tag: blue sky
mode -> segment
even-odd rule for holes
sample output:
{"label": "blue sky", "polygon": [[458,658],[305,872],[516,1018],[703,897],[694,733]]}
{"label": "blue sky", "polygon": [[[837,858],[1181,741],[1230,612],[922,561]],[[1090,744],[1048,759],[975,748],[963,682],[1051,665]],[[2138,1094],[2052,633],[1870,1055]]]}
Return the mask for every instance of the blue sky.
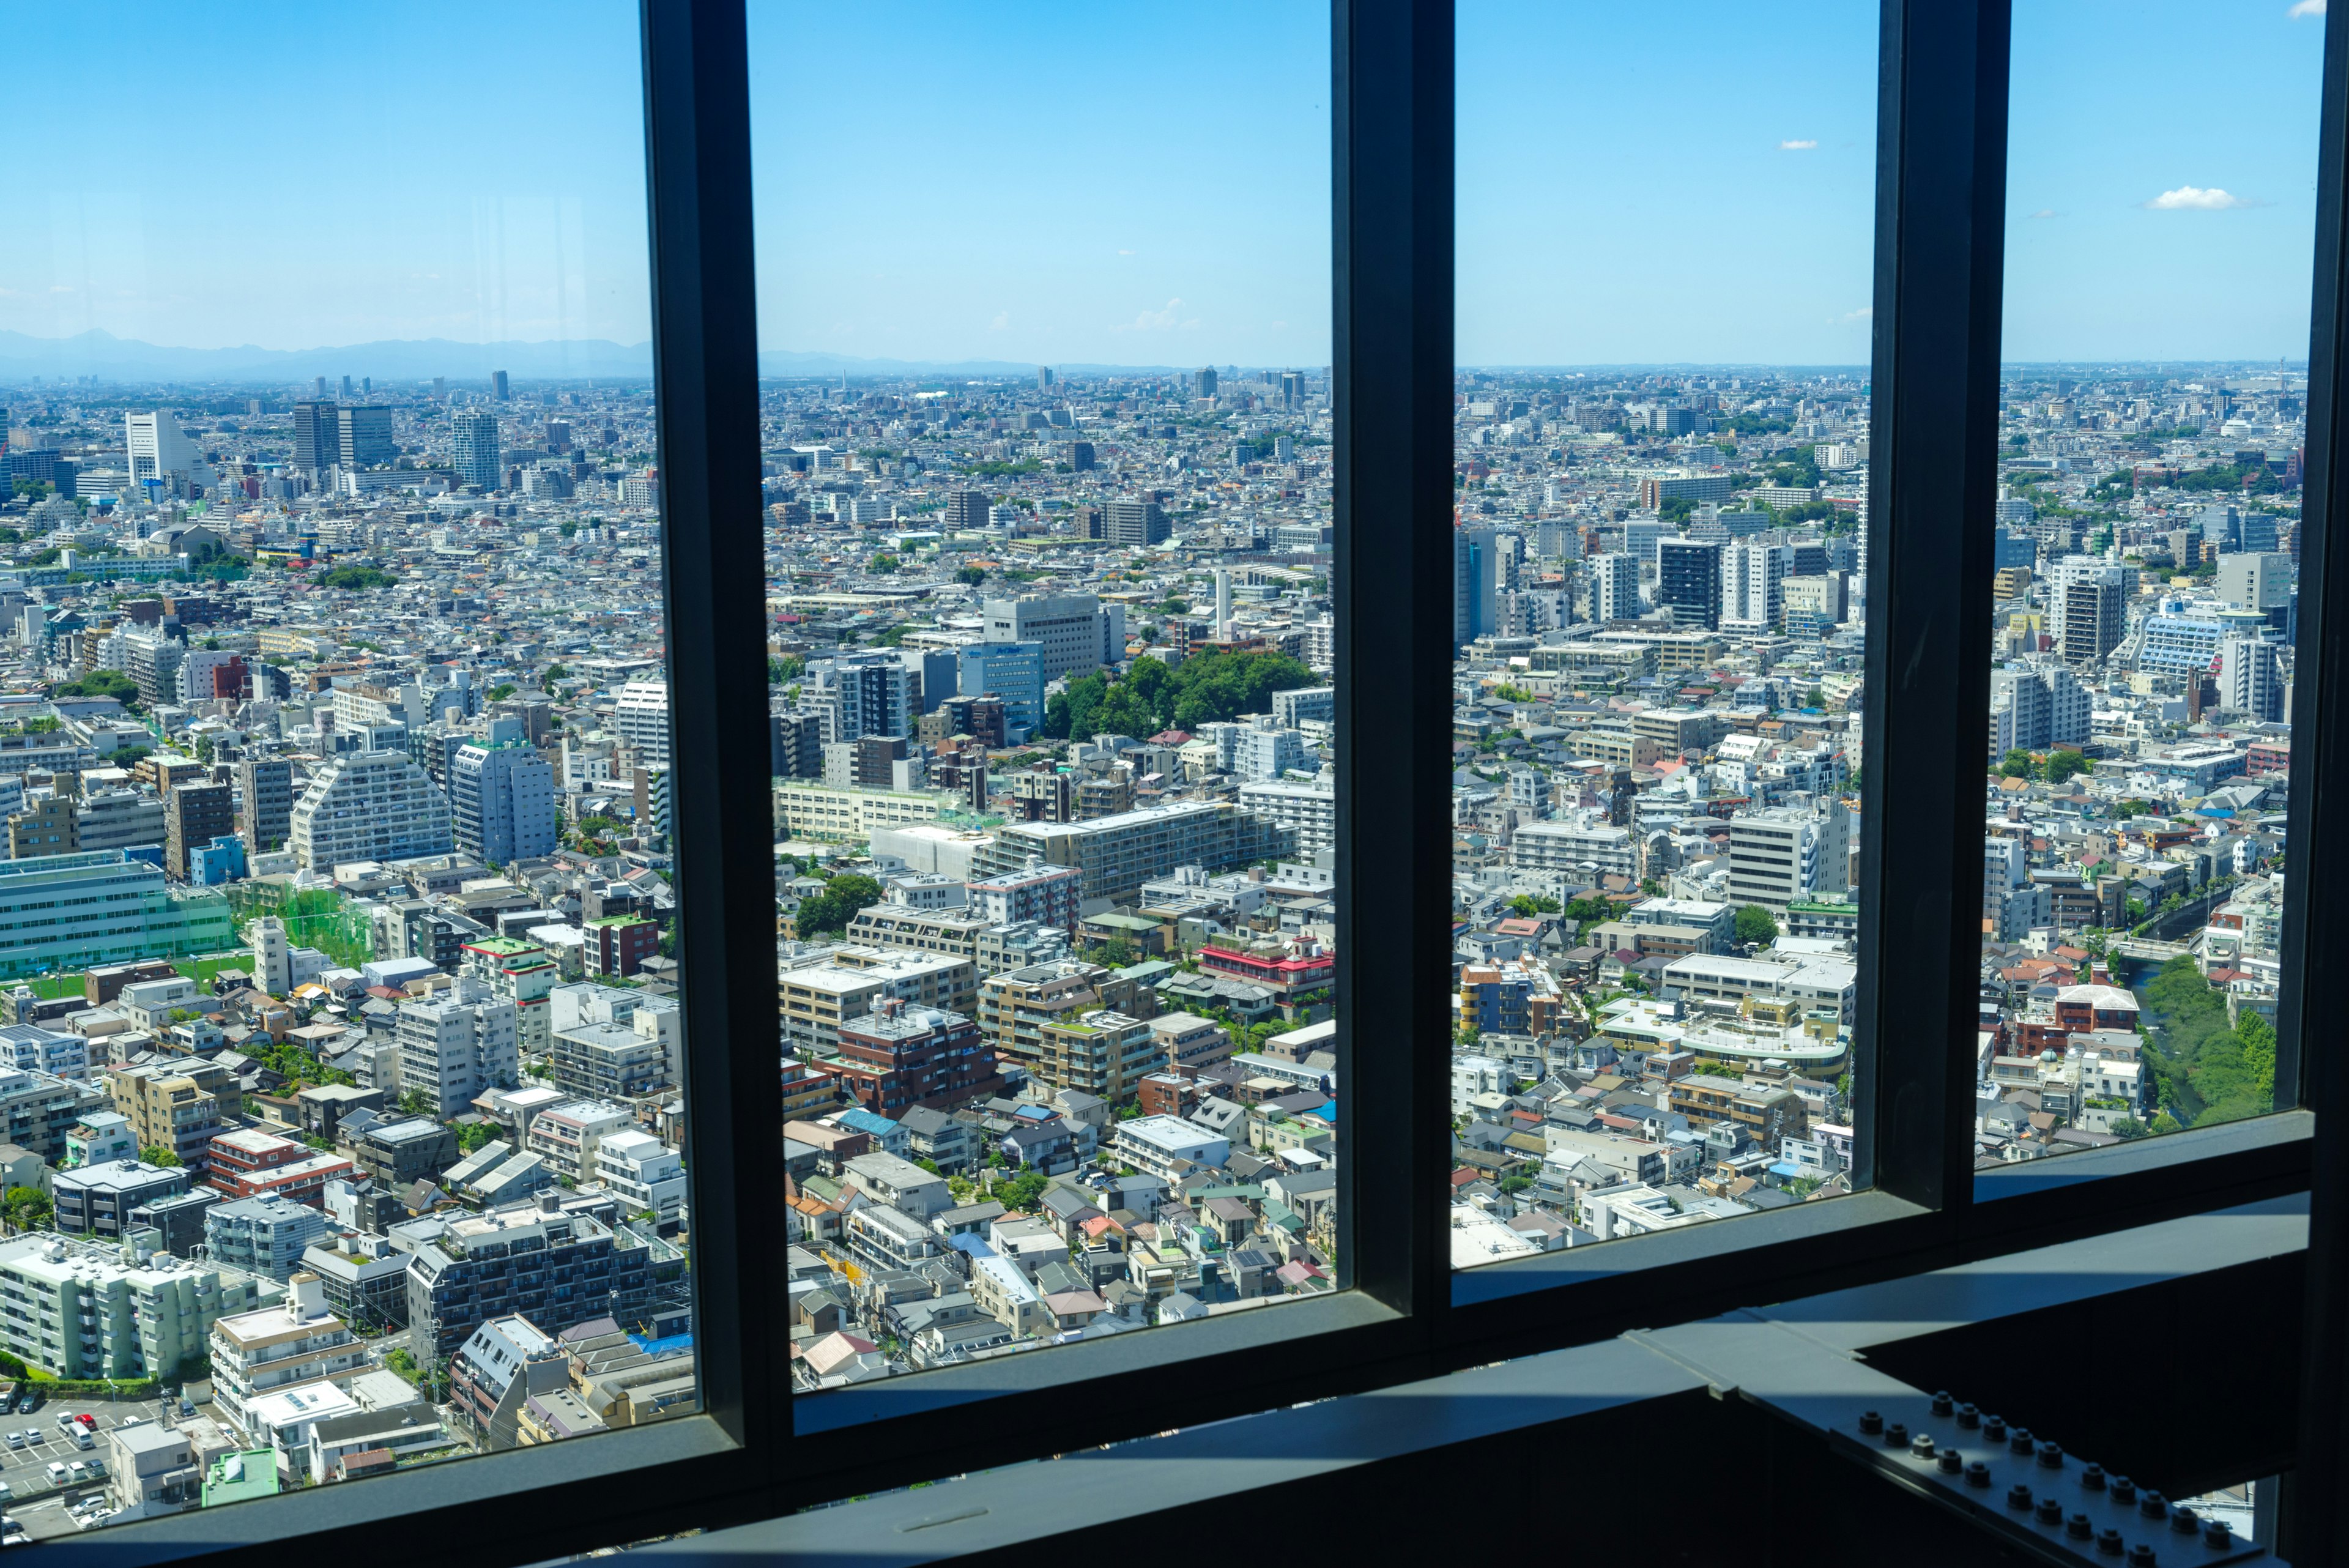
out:
{"label": "blue sky", "polygon": [[[0,229],[0,327],[51,337],[95,327],[167,345],[304,348],[388,337],[640,339],[648,335],[636,8],[626,1],[161,8],[78,2],[12,11],[12,216]],[[1051,362],[1319,364],[1329,356],[1328,10],[1307,0],[1159,6],[751,0],[761,345],[882,358]],[[1876,6],[1855,0],[1631,8],[1584,0],[1462,0],[1459,356],[1465,364],[1864,363],[1869,344]],[[2011,359],[2303,356],[2322,22],[2284,0],[2026,0],[2017,7],[2006,351]]]}

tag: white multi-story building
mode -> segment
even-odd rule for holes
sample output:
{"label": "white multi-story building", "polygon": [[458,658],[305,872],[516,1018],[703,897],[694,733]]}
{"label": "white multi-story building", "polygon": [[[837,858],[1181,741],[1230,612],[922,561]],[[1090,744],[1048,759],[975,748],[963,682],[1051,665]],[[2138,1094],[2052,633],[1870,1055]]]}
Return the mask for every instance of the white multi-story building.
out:
{"label": "white multi-story building", "polygon": [[531,1120],[525,1140],[528,1149],[540,1155],[548,1168],[574,1184],[593,1180],[597,1168],[599,1145],[605,1137],[628,1129],[633,1124],[629,1111],[622,1106],[593,1100],[574,1100],[539,1112]]}
{"label": "white multi-story building", "polygon": [[1240,728],[1234,737],[1234,772],[1244,780],[1276,781],[1291,770],[1307,770],[1314,765],[1312,755],[1305,745],[1301,732],[1292,729],[1251,726]]}
{"label": "white multi-story building", "polygon": [[247,1407],[257,1396],[295,1385],[347,1376],[367,1366],[367,1348],[342,1321],[326,1310],[326,1288],[316,1274],[304,1272],[286,1280],[285,1303],[212,1321],[212,1403],[243,1433]]}
{"label": "white multi-story building", "polygon": [[486,982],[460,976],[452,987],[400,1005],[398,1030],[401,1089],[419,1091],[429,1103],[430,1114],[443,1117],[461,1114],[485,1088],[515,1086],[519,1069],[517,1008],[512,1002],[498,997]]}
{"label": "white multi-story building", "polygon": [[2262,639],[2230,635],[2220,644],[2219,681],[2220,708],[2271,722],[2283,718],[2283,679],[2276,645]]}
{"label": "white multi-story building", "polygon": [[2089,740],[2093,717],[2093,700],[2087,690],[2060,663],[2042,658],[2010,664],[1992,673],[1991,755],[1994,758],[2016,748],[2037,751],[2062,745],[2078,745]]}
{"label": "white multi-story building", "polygon": [[289,844],[301,867],[321,871],[358,860],[392,860],[449,852],[453,846],[449,797],[404,751],[344,753],[313,776],[292,809]]}
{"label": "white multi-story building", "polygon": [[1849,848],[1849,816],[1839,802],[1832,802],[1819,814],[1795,807],[1774,808],[1733,817],[1729,824],[1729,900],[1783,911],[1788,904],[1847,888]]}
{"label": "white multi-story building", "polygon": [[645,766],[665,768],[670,766],[669,694],[666,682],[657,680],[627,681],[617,695],[612,728],[630,745]]}
{"label": "white multi-story building", "polygon": [[1791,546],[1740,538],[1727,545],[1722,551],[1722,594],[1721,629],[1753,635],[1774,633],[1780,629],[1784,619],[1784,583],[1793,568],[1794,552]]}
{"label": "white multi-story building", "polygon": [[169,483],[175,476],[185,483],[198,464],[197,448],[181,430],[174,416],[165,410],[125,414],[126,440],[130,477],[135,486],[151,479]]}
{"label": "white multi-story building", "polygon": [[1580,825],[1570,822],[1537,822],[1521,825],[1511,838],[1510,863],[1522,869],[1549,871],[1591,878],[1609,874],[1634,877],[1638,874],[1638,846],[1629,829],[1605,825]]}
{"label": "white multi-story building", "polygon": [[1241,808],[1295,833],[1297,852],[1307,857],[1335,847],[1336,802],[1335,790],[1319,784],[1266,782],[1243,784],[1237,792]]}
{"label": "white multi-story building", "polygon": [[683,1220],[688,1184],[680,1156],[652,1135],[632,1128],[608,1133],[598,1139],[595,1154],[594,1177],[620,1197],[624,1212],[635,1214],[651,1213],[662,1231],[673,1231]]}
{"label": "white multi-story building", "polygon": [[1593,621],[1602,626],[1619,620],[1636,620],[1640,613],[1639,588],[1639,556],[1627,552],[1603,555],[1589,558],[1584,565],[1590,581],[1590,614]]}

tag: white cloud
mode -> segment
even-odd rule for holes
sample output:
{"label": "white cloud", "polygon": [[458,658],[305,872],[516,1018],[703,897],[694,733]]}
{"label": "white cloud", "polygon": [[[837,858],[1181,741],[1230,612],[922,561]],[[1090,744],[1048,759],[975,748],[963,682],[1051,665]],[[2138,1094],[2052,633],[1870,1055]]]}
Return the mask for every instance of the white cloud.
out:
{"label": "white cloud", "polygon": [[1007,309],[998,313],[989,324],[989,331],[1008,331],[1010,325],[1010,317]]}
{"label": "white cloud", "polygon": [[1116,254],[1122,256],[1130,256],[1136,254],[1135,250],[1125,248],[1120,248]]}
{"label": "white cloud", "polygon": [[2057,218],[2062,214],[2052,209],[2043,208],[2027,214],[2028,218],[2034,220],[2046,220]]}
{"label": "white cloud", "polygon": [[2326,14],[2326,0],[2297,0],[2287,11],[2287,17],[2296,20],[2308,17],[2323,17]]}
{"label": "white cloud", "polygon": [[1144,310],[1139,313],[1130,326],[1121,327],[1119,330],[1150,331],[1174,329],[1179,325],[1195,325],[1195,323],[1182,323],[1178,313],[1184,303],[1180,297],[1169,299],[1163,308],[1155,310]]}
{"label": "white cloud", "polygon": [[1784,140],[1779,144],[1779,151],[1810,151],[1816,150],[1819,144],[1816,139],[1808,140]]}
{"label": "white cloud", "polygon": [[2216,187],[2205,189],[2187,185],[2165,192],[2141,204],[2147,209],[2159,211],[2220,211],[2257,206],[2264,204],[2252,199],[2238,196]]}
{"label": "white cloud", "polygon": [[1872,319],[1872,306],[1866,306],[1846,313],[1841,318],[1842,323],[1848,324]]}

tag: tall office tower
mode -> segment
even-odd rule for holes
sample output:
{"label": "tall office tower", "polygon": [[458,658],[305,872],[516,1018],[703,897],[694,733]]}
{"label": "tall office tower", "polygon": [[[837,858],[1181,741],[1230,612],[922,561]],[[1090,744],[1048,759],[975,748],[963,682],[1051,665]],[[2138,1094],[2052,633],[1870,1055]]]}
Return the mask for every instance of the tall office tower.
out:
{"label": "tall office tower", "polygon": [[2276,645],[2262,639],[2230,635],[2220,644],[2219,681],[2220,708],[2262,721],[2276,722],[2284,718],[2283,679]]}
{"label": "tall office tower", "polygon": [[1614,553],[1588,558],[1586,562],[1591,583],[1591,618],[1601,626],[1615,621],[1636,619],[1640,614],[1639,580],[1639,560],[1629,553]]}
{"label": "tall office tower", "polygon": [[1081,677],[1103,664],[1120,663],[1124,656],[1124,606],[1103,606],[1091,594],[986,600],[983,607],[985,640],[990,643],[1033,642],[1043,648],[1043,679],[1047,681],[1066,677]]}
{"label": "tall office tower", "polygon": [[1048,367],[1039,367],[1037,373],[1037,389],[1042,390],[1050,389],[1054,383],[1054,372]]}
{"label": "tall office tower", "polygon": [[350,400],[355,395],[352,379],[347,375],[344,375],[339,378],[339,393],[342,400]]}
{"label": "tall office tower", "polygon": [[327,395],[326,379],[323,374],[314,378],[314,399],[324,400]]}
{"label": "tall office tower", "polygon": [[622,687],[616,702],[614,724],[620,736],[634,749],[643,765],[665,769],[670,766],[669,695],[666,682],[661,680],[629,681]]}
{"label": "tall office tower", "polygon": [[432,398],[437,402],[445,399],[446,387],[444,377],[435,376],[432,379]]}
{"label": "tall office tower", "polygon": [[1754,636],[1782,629],[1784,616],[1784,583],[1792,571],[1793,547],[1742,539],[1730,544],[1722,552],[1721,628]]}
{"label": "tall office tower", "polygon": [[387,466],[395,461],[398,452],[392,437],[392,412],[388,407],[364,405],[340,408],[337,417],[337,458],[346,470]]}
{"label": "tall office tower", "polygon": [[1216,370],[1211,366],[1203,368],[1196,372],[1195,379],[1196,396],[1203,398],[1213,398],[1217,395],[1218,377]]}
{"label": "tall office tower", "polygon": [[371,395],[372,389],[372,377],[362,377],[360,386],[362,395]]}
{"label": "tall office tower", "polygon": [[2064,661],[2078,669],[2100,663],[2121,640],[2125,628],[2128,574],[2126,568],[2090,556],[2068,556],[2057,565],[2053,590],[2057,650]]}
{"label": "tall office tower", "polygon": [[947,526],[955,530],[983,529],[988,525],[989,504],[985,493],[974,490],[957,490],[949,493],[945,516]]}
{"label": "tall office tower", "polygon": [[174,417],[167,411],[125,414],[127,449],[132,483],[137,484],[151,480],[168,482],[174,474],[184,479],[197,463],[196,448],[181,431]]}
{"label": "tall office tower", "polygon": [[1280,379],[1280,395],[1285,407],[1293,408],[1301,407],[1306,400],[1306,379],[1303,372],[1296,370],[1283,371]]}
{"label": "tall office tower", "polygon": [[294,465],[300,472],[313,477],[340,461],[340,427],[338,405],[330,401],[305,400],[293,405]]}
{"label": "tall office tower", "polygon": [[[992,696],[1000,700],[1004,717],[1028,734],[1041,729],[1044,709],[1043,648],[1039,642],[965,644],[958,651],[959,670],[954,695],[972,698]],[[929,700],[926,682],[925,701]]]}
{"label": "tall office tower", "polygon": [[234,827],[230,789],[223,784],[179,784],[165,797],[166,865],[171,876],[183,881],[190,878],[191,855],[206,847],[216,837],[231,835]]}
{"label": "tall office tower", "polygon": [[553,771],[547,760],[527,742],[521,720],[501,716],[491,721],[486,737],[460,747],[450,766],[450,794],[454,841],[459,851],[496,866],[551,854],[558,844]]}
{"label": "tall office tower", "polygon": [[1072,472],[1081,472],[1092,470],[1095,466],[1096,452],[1093,443],[1086,441],[1073,441],[1071,446],[1071,464]]}
{"label": "tall office tower", "polygon": [[1502,597],[1518,587],[1524,554],[1524,536],[1516,531],[1482,527],[1455,529],[1454,538],[1454,641],[1461,647],[1479,636],[1503,629]]}
{"label": "tall office tower", "polygon": [[544,423],[546,449],[554,452],[565,452],[571,451],[573,439],[573,426],[569,421],[550,419]]}
{"label": "tall office tower", "polygon": [[1231,637],[1231,591],[1230,574],[1228,568],[1217,567],[1215,572],[1216,638],[1220,641],[1229,641]]}
{"label": "tall office tower", "polygon": [[492,389],[493,400],[501,402],[508,400],[510,390],[508,372],[502,369],[492,372]]}
{"label": "tall office tower", "polygon": [[1163,509],[1155,500],[1113,499],[1109,503],[1107,523],[1108,543],[1116,547],[1146,547],[1164,542],[1170,535],[1171,526]]}
{"label": "tall office tower", "polygon": [[498,421],[495,415],[482,410],[458,413],[453,420],[453,466],[460,483],[475,485],[486,491],[498,488],[502,480]]}
{"label": "tall office tower", "polygon": [[1657,604],[1671,612],[1676,625],[1718,628],[1722,616],[1722,543],[1665,536],[1657,540],[1658,580]]}
{"label": "tall office tower", "polygon": [[288,836],[293,799],[291,763],[281,760],[246,760],[234,764],[233,774],[240,817],[238,828],[250,856],[268,853],[280,847]]}

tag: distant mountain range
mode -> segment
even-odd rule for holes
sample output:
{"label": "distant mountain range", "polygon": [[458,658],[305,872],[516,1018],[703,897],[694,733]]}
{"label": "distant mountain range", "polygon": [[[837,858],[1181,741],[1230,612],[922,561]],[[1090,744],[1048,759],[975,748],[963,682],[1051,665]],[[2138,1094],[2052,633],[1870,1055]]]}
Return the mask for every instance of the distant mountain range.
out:
{"label": "distant mountain range", "polygon": [[[650,342],[624,345],[602,338],[480,344],[440,339],[385,340],[339,347],[282,351],[254,347],[196,348],[160,346],[95,330],[58,339],[0,330],[0,384],[95,377],[105,382],[171,382],[287,388],[325,376],[335,388],[342,376],[406,385],[440,376],[458,384],[486,382],[492,371],[503,369],[516,381],[645,379],[653,373]],[[1034,362],[989,360],[940,361],[870,358],[819,352],[768,350],[759,356],[760,374],[774,378],[921,377],[982,379],[1033,376]],[[1172,374],[1169,367],[1067,365],[1053,367],[1066,374]]]}

